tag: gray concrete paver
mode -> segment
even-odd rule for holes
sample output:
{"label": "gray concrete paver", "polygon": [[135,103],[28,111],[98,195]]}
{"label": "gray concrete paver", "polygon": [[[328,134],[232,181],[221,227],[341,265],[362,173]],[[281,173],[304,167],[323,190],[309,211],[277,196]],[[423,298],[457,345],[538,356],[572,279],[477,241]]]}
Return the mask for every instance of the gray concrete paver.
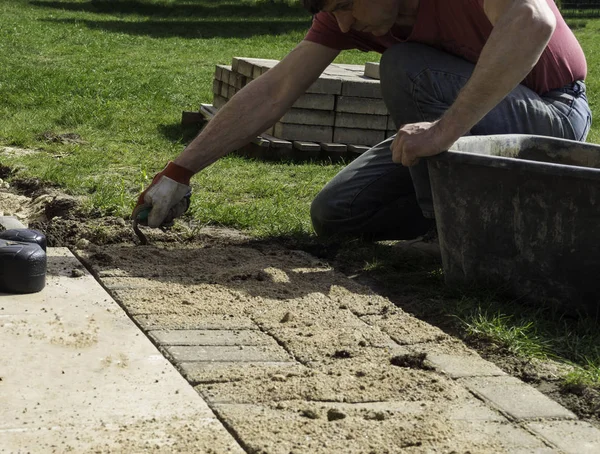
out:
{"label": "gray concrete paver", "polygon": [[160,344],[168,346],[254,346],[268,345],[275,346],[276,344],[273,338],[257,330],[154,330],[147,333]]}
{"label": "gray concrete paver", "polygon": [[548,421],[532,422],[526,425],[527,427],[549,441],[568,454],[594,454],[600,452],[600,431],[586,422],[578,421],[566,421]]}
{"label": "gray concrete paver", "polygon": [[532,387],[514,377],[506,376],[498,377],[478,377],[461,379],[460,382],[477,395],[489,401],[492,405],[516,419],[521,420],[545,418],[577,419],[574,414]]}
{"label": "gray concrete paver", "polygon": [[357,97],[381,99],[382,98],[380,84],[379,80],[372,79],[364,76],[360,76],[349,79],[344,79],[342,84],[341,93],[344,96],[353,96]]}
{"label": "gray concrete paver", "polygon": [[279,346],[241,346],[166,346],[165,349],[173,358],[176,362],[183,361],[226,361],[249,362],[275,361],[275,362],[292,360],[287,353]]}
{"label": "gray concrete paver", "polygon": [[186,452],[243,452],[202,399],[140,331],[119,306],[87,272],[76,278],[70,277],[71,270],[83,268],[67,249],[48,248],[47,286],[41,293],[23,295],[0,294],[0,351],[0,367],[2,402],[0,407],[0,449],[4,452],[84,452],[88,451],[139,452],[150,448],[158,450],[182,449]]}
{"label": "gray concrete paver", "polygon": [[200,318],[182,317],[175,317],[171,314],[144,314],[142,315],[134,315],[133,318],[145,331],[156,330],[257,330],[258,326],[249,318],[245,317],[228,315],[204,315]]}
{"label": "gray concrete paver", "polygon": [[445,354],[427,353],[427,361],[443,373],[453,378],[484,376],[503,376],[507,374],[494,364],[481,358],[475,354],[468,356],[464,356]]}

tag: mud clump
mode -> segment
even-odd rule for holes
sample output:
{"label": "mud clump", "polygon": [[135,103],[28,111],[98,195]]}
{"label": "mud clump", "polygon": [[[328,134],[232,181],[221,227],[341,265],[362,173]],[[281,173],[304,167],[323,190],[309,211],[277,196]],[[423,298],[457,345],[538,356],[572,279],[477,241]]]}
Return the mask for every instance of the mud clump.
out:
{"label": "mud clump", "polygon": [[354,356],[353,353],[347,350],[336,350],[332,356],[332,357],[336,359],[348,359],[353,357]]}
{"label": "mud clump", "polygon": [[332,422],[333,421],[345,419],[347,416],[345,413],[337,409],[329,409],[327,413],[327,417],[328,421]]}
{"label": "mud clump", "polygon": [[427,353],[416,353],[414,354],[407,354],[395,356],[391,358],[390,363],[394,366],[406,368],[416,369],[423,370],[434,370],[427,362]]}
{"label": "mud clump", "polygon": [[310,409],[305,409],[300,411],[300,415],[309,419],[318,419],[320,418],[319,414],[315,411]]}

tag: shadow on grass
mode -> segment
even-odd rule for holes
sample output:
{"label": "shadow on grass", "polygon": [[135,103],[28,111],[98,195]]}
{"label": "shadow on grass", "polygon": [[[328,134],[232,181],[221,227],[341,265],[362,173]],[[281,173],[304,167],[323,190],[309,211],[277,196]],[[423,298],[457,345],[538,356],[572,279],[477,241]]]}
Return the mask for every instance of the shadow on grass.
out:
{"label": "shadow on grass", "polygon": [[72,19],[42,19],[42,21],[63,24],[82,24],[93,30],[104,30],[110,32],[157,38],[165,38],[176,37],[188,39],[235,38],[249,38],[255,36],[285,34],[296,31],[307,31],[311,24],[307,23],[287,20],[250,20],[244,19],[222,20],[192,21],[156,21],[152,20],[141,22],[117,21],[99,21]]}
{"label": "shadow on grass", "polygon": [[204,125],[204,123],[195,124],[183,126],[181,123],[174,123],[170,124],[163,124],[158,126],[158,130],[161,135],[167,139],[175,143],[179,143],[185,146],[189,144],[199,133]]}
{"label": "shadow on grass", "polygon": [[251,17],[294,17],[310,19],[310,14],[297,3],[293,5],[283,2],[266,1],[253,3],[237,1],[199,0],[192,2],[151,2],[135,0],[110,0],[81,2],[63,1],[49,1],[37,0],[29,3],[38,7],[58,9],[68,11],[108,14],[123,14],[164,17],[238,17],[242,18]]}

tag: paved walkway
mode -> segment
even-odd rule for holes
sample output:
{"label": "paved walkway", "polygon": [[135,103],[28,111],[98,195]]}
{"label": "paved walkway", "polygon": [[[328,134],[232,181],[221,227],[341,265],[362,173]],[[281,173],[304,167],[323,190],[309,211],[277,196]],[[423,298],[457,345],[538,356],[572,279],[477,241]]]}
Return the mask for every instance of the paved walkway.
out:
{"label": "paved walkway", "polygon": [[243,451],[196,392],[133,323],[115,302],[67,249],[49,249],[47,285],[41,293],[29,295],[14,295],[0,294],[0,445],[0,452],[12,453],[153,452],[186,452],[239,453]]}
{"label": "paved walkway", "polygon": [[[192,261],[226,260],[221,249],[163,251],[154,264],[153,276],[141,276],[112,259],[125,251],[109,247],[101,254],[89,254],[96,273],[137,324],[149,335],[150,341],[123,310],[66,249],[49,249],[48,283],[44,291],[35,295],[0,295],[0,452],[254,452],[277,453],[419,452],[600,453],[600,432],[533,388],[512,377],[442,333],[400,311],[384,298],[358,292],[354,283],[339,287],[345,278],[331,274],[322,278],[330,283],[326,296],[310,256],[282,251],[266,253],[248,248],[232,251],[250,264],[262,257],[263,263],[254,265],[264,273],[236,274],[235,263],[220,273],[231,273],[223,282],[235,282],[236,290],[225,289],[208,275],[183,278]],[[168,292],[177,295],[178,303],[168,307],[161,266],[170,253],[179,258],[179,277],[170,274]],[[311,282],[310,300],[294,292],[295,284],[278,271],[276,263],[289,263],[288,274]],[[139,247],[126,250],[133,265],[141,254],[156,258],[156,251]],[[199,290],[211,290],[215,300],[196,305],[194,298]],[[255,277],[262,287],[260,299],[246,294],[257,289],[244,286]],[[176,365],[182,375],[160,354],[155,345]],[[332,319],[330,329],[325,330],[321,321]]]}

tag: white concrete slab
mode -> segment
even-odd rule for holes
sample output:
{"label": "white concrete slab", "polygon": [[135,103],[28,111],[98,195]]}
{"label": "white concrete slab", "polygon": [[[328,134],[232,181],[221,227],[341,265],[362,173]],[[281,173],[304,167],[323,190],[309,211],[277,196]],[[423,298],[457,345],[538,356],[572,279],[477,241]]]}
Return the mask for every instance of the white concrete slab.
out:
{"label": "white concrete slab", "polygon": [[145,449],[190,452],[244,452],[219,422],[203,400],[127,316],[121,308],[67,250],[49,248],[48,253],[48,272],[46,288],[40,293],[28,295],[0,294],[0,452],[114,452],[139,452]]}

